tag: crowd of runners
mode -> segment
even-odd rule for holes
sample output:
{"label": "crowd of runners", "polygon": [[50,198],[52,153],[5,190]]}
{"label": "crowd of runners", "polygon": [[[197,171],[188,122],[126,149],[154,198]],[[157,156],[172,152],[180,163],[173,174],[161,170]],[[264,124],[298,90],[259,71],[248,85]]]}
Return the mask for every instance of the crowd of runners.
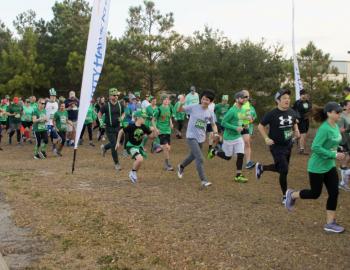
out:
{"label": "crowd of runners", "polygon": [[[266,164],[260,161],[253,161],[251,140],[257,116],[249,91],[243,90],[235,92],[233,102],[229,101],[229,95],[215,98],[215,93],[209,90],[203,91],[200,96],[197,92],[193,85],[187,95],[161,95],[159,102],[155,96],[145,95],[142,100],[139,92],[123,94],[115,88],[109,89],[108,98],[100,97],[91,101],[79,142],[80,145],[84,143],[84,132],[88,131],[88,145],[94,148],[93,135],[96,129],[97,140],[103,142],[99,149],[103,157],[110,150],[114,168],[118,173],[121,169],[119,155],[130,156],[134,161],[129,174],[130,181],[135,185],[138,180],[137,174],[148,152],[164,156],[164,170],[168,172],[176,170],[178,178],[183,178],[187,166],[194,160],[202,188],[206,188],[212,185],[205,174],[204,165],[204,156],[209,159],[216,157],[229,161],[234,155],[236,159],[233,181],[245,184],[248,180],[244,174],[244,170],[255,169],[256,179],[262,181],[264,172],[274,172],[278,174],[282,196],[281,202],[288,210],[292,210],[297,199],[317,199],[320,195],[324,184],[328,192],[325,231],[337,233],[343,232],[344,228],[336,223],[335,215],[339,189],[350,191],[348,184],[350,175],[348,167],[350,146],[350,88],[344,89],[344,103],[329,102],[323,107],[312,108],[308,93],[303,89],[300,93],[300,98],[291,107],[291,91],[281,88],[274,96],[275,108],[259,117],[258,130],[269,149],[273,159],[273,164]],[[0,150],[4,143],[21,146],[25,143],[33,144],[33,158],[39,160],[47,158],[49,152],[58,158],[64,154],[63,147],[74,147],[78,116],[79,102],[74,91],[69,92],[69,97],[57,97],[56,89],[51,88],[49,92],[49,98],[41,98],[37,100],[35,96],[24,98],[6,96],[0,102]],[[320,124],[310,148],[312,152],[308,162],[310,188],[298,191],[288,188],[287,180],[292,147],[297,144],[299,155],[308,155],[307,136],[311,117]],[[189,151],[188,156],[174,168],[171,161],[171,133],[177,140],[185,137]],[[338,180],[336,160],[340,161],[341,180]],[[207,153],[203,155],[202,147],[208,141]],[[46,150],[50,140],[52,151]]]}

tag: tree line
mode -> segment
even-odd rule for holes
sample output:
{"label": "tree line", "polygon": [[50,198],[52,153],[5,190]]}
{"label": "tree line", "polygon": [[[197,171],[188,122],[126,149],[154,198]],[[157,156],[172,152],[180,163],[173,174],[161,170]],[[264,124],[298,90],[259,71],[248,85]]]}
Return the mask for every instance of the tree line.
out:
{"label": "tree line", "polygon": [[[174,30],[174,14],[170,13],[162,14],[152,1],[145,0],[142,5],[130,7],[125,31],[122,37],[116,38],[109,34],[104,66],[97,90],[97,95],[105,95],[108,88],[116,87],[123,92],[140,90],[143,95],[147,93],[154,95],[162,91],[177,93],[188,92],[189,86],[194,85],[199,89],[213,89],[217,95],[228,94],[232,97],[234,93],[240,89],[249,89],[258,101],[258,108],[263,109],[273,104],[271,97],[279,87],[288,87],[293,89],[293,65],[291,59],[286,57],[282,45],[267,46],[264,40],[256,43],[246,40],[234,42],[219,31],[206,27],[201,31],[196,31],[190,36],[184,36]],[[19,14],[14,20],[15,34],[0,20],[0,95],[31,95],[46,96],[48,88],[55,87],[59,95],[66,95],[71,90],[80,91],[89,25],[92,7],[84,0],[65,0],[52,5],[53,17],[49,22],[38,18],[33,10]],[[298,55],[302,80],[305,89],[309,91],[314,102],[321,104],[327,100],[339,98],[347,82],[339,82],[328,80],[326,75],[330,73],[337,74],[337,70],[331,67],[330,55],[317,48],[311,41],[306,48],[301,49]]]}

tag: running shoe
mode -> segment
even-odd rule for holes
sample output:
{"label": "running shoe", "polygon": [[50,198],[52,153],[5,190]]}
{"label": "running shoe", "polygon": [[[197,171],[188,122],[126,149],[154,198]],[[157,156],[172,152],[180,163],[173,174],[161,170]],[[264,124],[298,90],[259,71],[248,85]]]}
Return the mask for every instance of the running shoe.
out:
{"label": "running shoe", "polygon": [[100,146],[101,152],[102,157],[105,157],[106,151],[106,150],[103,144]]}
{"label": "running shoe", "polygon": [[207,159],[213,159],[215,156],[215,149],[213,148],[209,150],[207,155]]}
{"label": "running shoe", "polygon": [[286,202],[286,196],[283,196],[281,202],[281,204],[285,206]]}
{"label": "running shoe", "polygon": [[58,151],[56,148],[54,150],[53,148],[53,153],[55,156],[59,156]]}
{"label": "running shoe", "polygon": [[244,183],[248,182],[248,179],[241,174],[241,175],[236,176],[234,177],[234,181],[240,183]]}
{"label": "running shoe", "polygon": [[45,159],[46,157],[47,159],[47,155],[46,152],[41,152]]}
{"label": "running shoe", "polygon": [[212,183],[207,181],[202,181],[201,184],[201,188],[206,188],[212,185]]}
{"label": "running shoe", "polygon": [[296,200],[292,198],[292,193],[295,191],[292,189],[287,189],[285,197],[286,195],[285,207],[286,207],[288,211],[292,211],[293,209],[294,204],[295,206],[295,202]]}
{"label": "running shoe", "polygon": [[95,144],[92,142],[90,142],[89,145],[93,147],[95,147]]}
{"label": "running shoe", "polygon": [[35,154],[34,156],[34,160],[35,159],[37,160],[42,159],[39,154]]}
{"label": "running shoe", "polygon": [[3,148],[0,147],[0,151],[3,151]]}
{"label": "running shoe", "polygon": [[177,167],[177,174],[179,179],[182,179],[183,178],[184,168],[179,164]]}
{"label": "running shoe", "polygon": [[336,223],[335,219],[332,223],[325,224],[324,226],[324,230],[327,232],[336,233],[340,233],[344,232],[345,228]]}
{"label": "running shoe", "polygon": [[164,170],[169,171],[174,171],[174,168],[169,164],[168,164],[164,166]]}
{"label": "running shoe", "polygon": [[38,152],[38,154],[40,158],[41,159],[45,159],[46,158],[42,152]]}
{"label": "running shoe", "polygon": [[263,168],[262,163],[261,165],[258,161],[255,165],[255,170],[256,180],[259,180],[260,179],[262,174],[263,174]]}
{"label": "running shoe", "polygon": [[130,171],[129,174],[129,178],[132,183],[135,184],[137,183],[137,175],[136,171]]}
{"label": "running shoe", "polygon": [[247,169],[251,169],[255,166],[255,162],[253,161],[248,161],[246,164],[245,168]]}
{"label": "running shoe", "polygon": [[120,163],[116,163],[115,165],[115,169],[116,171],[120,171],[121,170],[121,166]]}
{"label": "running shoe", "polygon": [[338,188],[343,190],[346,191],[350,191],[350,187],[344,183],[340,183],[338,187]]}

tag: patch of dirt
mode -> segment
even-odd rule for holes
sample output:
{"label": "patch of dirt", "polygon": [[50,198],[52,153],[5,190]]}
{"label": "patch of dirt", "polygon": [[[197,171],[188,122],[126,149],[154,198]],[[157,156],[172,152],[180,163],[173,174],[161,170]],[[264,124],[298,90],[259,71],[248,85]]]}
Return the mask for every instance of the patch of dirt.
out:
{"label": "patch of dirt", "polygon": [[[225,161],[217,158],[205,161],[205,170],[213,186],[207,190],[199,190],[200,182],[193,163],[187,167],[182,180],[177,179],[176,172],[166,172],[162,170],[163,154],[150,154],[139,174],[139,183],[132,186],[127,176],[132,164],[131,159],[121,157],[122,171],[116,174],[109,152],[104,159],[99,153],[98,142],[95,149],[84,145],[79,148],[75,174],[71,174],[72,149],[64,149],[62,158],[55,158],[50,152],[48,160],[32,160],[32,145],[21,148],[5,146],[0,158],[1,169],[0,178],[1,189],[6,195],[6,200],[13,210],[11,217],[19,228],[30,228],[29,236],[35,244],[34,250],[40,250],[40,256],[30,263],[31,269],[98,269],[102,270],[131,269],[187,269],[204,270],[223,269],[350,269],[349,251],[350,247],[350,234],[332,235],[324,233],[322,228],[325,221],[325,207],[327,196],[325,189],[317,201],[298,201],[294,212],[288,213],[281,204],[281,194],[276,173],[265,173],[259,182],[255,181],[254,171],[244,171],[250,182],[239,185],[232,180],[235,174],[235,160]],[[294,148],[290,166],[289,186],[297,189],[310,187],[306,170],[308,156],[299,156]],[[350,231],[350,194],[340,191],[337,221]],[[255,136],[253,140],[253,159],[265,163],[273,161],[261,137]],[[174,166],[184,159],[188,150],[185,140],[172,140],[171,162]],[[26,246],[26,240],[16,242],[12,252],[20,253],[22,246]]]}

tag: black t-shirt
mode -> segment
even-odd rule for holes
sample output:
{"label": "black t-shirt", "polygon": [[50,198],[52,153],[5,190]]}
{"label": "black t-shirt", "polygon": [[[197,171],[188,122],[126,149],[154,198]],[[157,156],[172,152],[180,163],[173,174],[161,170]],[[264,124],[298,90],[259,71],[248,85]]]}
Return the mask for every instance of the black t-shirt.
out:
{"label": "black t-shirt", "polygon": [[152,133],[152,132],[148,127],[143,124],[141,126],[137,126],[133,123],[124,128],[123,129],[126,134],[128,134],[128,139],[130,143],[136,146],[138,146],[142,143],[144,135],[146,134],[148,135]]}
{"label": "black t-shirt", "polygon": [[310,111],[312,107],[312,106],[311,102],[307,101],[297,100],[294,105],[293,108],[297,113],[298,115],[298,119],[303,120],[307,120],[308,118],[308,114]]}
{"label": "black t-shirt", "polygon": [[118,100],[114,106],[112,103],[108,102],[103,106],[100,108],[100,112],[103,114],[105,114],[105,123],[107,127],[119,127],[120,123],[120,118],[124,111],[124,109],[122,105]]}
{"label": "black t-shirt", "polygon": [[271,111],[265,114],[260,123],[265,126],[269,125],[269,137],[274,141],[276,145],[290,145],[293,135],[293,128],[296,121],[296,112],[291,109],[285,110],[287,111],[282,111],[276,108]]}
{"label": "black t-shirt", "polygon": [[78,113],[79,101],[77,98],[69,98],[65,100],[65,106],[67,110],[68,114],[68,119],[72,121],[77,121],[78,117]]}

